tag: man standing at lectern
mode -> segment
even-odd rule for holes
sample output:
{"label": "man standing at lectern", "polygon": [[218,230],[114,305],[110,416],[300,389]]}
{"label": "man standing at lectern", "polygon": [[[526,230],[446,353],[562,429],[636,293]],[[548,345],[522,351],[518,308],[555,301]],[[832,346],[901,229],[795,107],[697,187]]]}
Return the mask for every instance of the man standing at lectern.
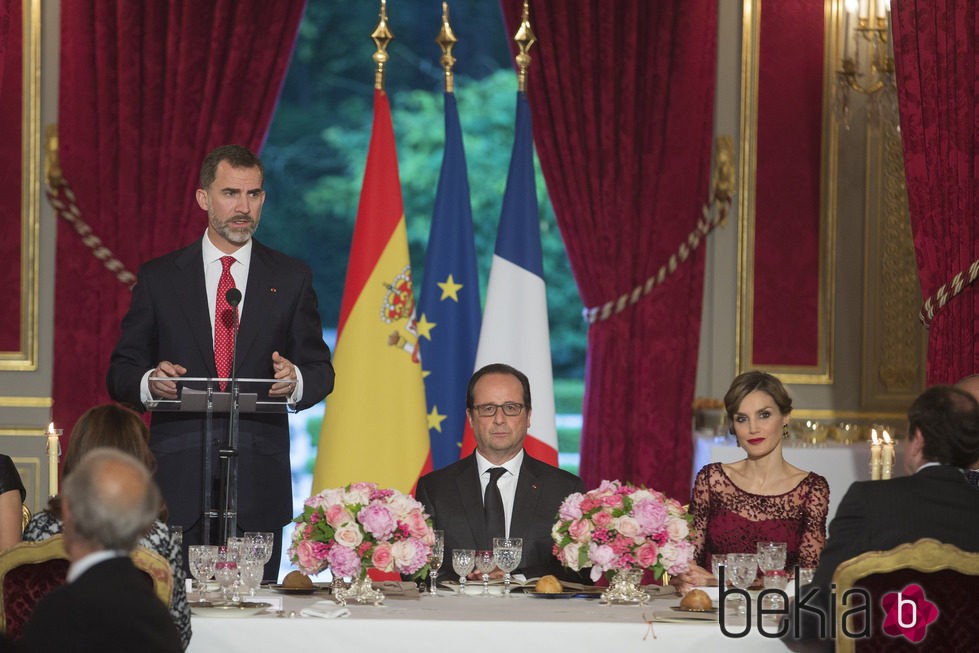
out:
{"label": "man standing at lectern", "polygon": [[[202,164],[196,199],[209,218],[204,237],[179,250],[142,264],[128,311],[121,324],[121,334],[111,358],[106,384],[113,399],[143,411],[157,400],[178,398],[178,377],[231,377],[280,380],[268,390],[271,397],[290,398],[300,410],[318,403],[333,389],[334,375],[329,348],[324,342],[310,268],[300,261],[269,248],[254,240],[265,198],[263,165],[258,157],[240,145],[222,145],[208,154]],[[265,578],[277,578],[281,548],[280,529],[292,519],[292,503],[288,421],[285,413],[240,413],[238,443],[237,535],[248,530],[276,532],[274,556],[265,569]],[[184,526],[184,546],[202,542],[202,450],[205,427],[204,413],[157,411],[152,416],[150,444],[158,463],[156,478],[170,511],[171,523]],[[211,430],[212,467],[207,474],[212,484],[212,505],[217,507],[220,472],[216,452],[228,441],[228,417],[215,414]],[[213,540],[220,530],[216,519],[211,526]],[[150,377],[166,377],[175,381],[149,381]],[[234,344],[236,316],[238,343]],[[237,361],[232,369],[232,351]]]}

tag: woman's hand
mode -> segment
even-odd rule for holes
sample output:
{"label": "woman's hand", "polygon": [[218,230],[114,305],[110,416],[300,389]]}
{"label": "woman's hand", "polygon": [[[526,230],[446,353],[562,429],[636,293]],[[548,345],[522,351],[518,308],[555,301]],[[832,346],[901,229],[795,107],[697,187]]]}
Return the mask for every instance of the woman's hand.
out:
{"label": "woman's hand", "polygon": [[676,588],[680,594],[684,594],[694,587],[699,586],[715,586],[718,584],[716,579],[711,572],[695,564],[691,564],[689,568],[686,572],[672,576],[670,580],[670,585]]}

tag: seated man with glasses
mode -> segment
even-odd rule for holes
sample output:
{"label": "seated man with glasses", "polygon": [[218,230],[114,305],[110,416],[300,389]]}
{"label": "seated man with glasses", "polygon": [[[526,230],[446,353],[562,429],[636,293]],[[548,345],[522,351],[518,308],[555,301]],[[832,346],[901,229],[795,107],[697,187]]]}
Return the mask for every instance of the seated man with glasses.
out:
{"label": "seated man with glasses", "polygon": [[527,375],[508,365],[496,363],[482,367],[471,376],[467,390],[467,415],[476,440],[476,449],[472,455],[418,479],[416,498],[424,504],[433,521],[433,527],[444,531],[446,557],[456,548],[491,550],[493,537],[523,538],[521,565],[513,572],[532,578],[552,574],[576,581],[583,580],[578,574],[562,567],[553,554],[551,532],[561,502],[571,493],[586,491],[579,477],[531,457],[524,450],[524,441],[530,426],[531,398]]}

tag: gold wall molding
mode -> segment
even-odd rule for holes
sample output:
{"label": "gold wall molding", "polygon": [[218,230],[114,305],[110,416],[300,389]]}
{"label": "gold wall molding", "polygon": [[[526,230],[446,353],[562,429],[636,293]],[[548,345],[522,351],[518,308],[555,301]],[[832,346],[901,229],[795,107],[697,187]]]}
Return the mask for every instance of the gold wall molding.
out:
{"label": "gold wall molding", "polygon": [[53,399],[50,397],[11,396],[0,396],[0,407],[35,408],[47,408],[53,406]]}
{"label": "gold wall molding", "polygon": [[[838,25],[842,19],[841,8],[834,0],[824,0],[823,33],[824,42],[822,122],[820,175],[820,221],[818,315],[818,358],[815,366],[786,365],[782,366],[765,365],[766,371],[776,374],[786,383],[805,384],[832,384],[835,335],[836,231],[837,197],[837,124],[832,118],[832,88],[835,81],[836,63],[833,56],[838,46]],[[739,373],[755,367],[752,353],[755,278],[754,269],[757,164],[759,65],[760,21],[763,0],[744,0],[742,21],[741,136],[738,211],[739,218],[738,259],[739,290],[736,310],[738,315],[735,348],[735,367]]]}
{"label": "gold wall molding", "polygon": [[23,0],[22,48],[21,169],[21,254],[20,315],[20,347],[14,351],[0,351],[0,371],[36,371],[38,366],[39,256],[39,219],[41,140],[40,118],[41,22],[40,18],[41,0]]}

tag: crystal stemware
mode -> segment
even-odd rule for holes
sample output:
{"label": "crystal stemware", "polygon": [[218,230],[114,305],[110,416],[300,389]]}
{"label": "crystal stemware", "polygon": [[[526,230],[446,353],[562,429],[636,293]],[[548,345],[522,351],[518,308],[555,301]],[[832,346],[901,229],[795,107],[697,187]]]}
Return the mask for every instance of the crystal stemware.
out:
{"label": "crystal stemware", "polygon": [[213,545],[192,545],[188,547],[188,562],[191,574],[198,585],[199,593],[199,601],[204,603],[207,581],[213,577],[215,573],[215,564],[217,560],[218,552],[218,547]]}
{"label": "crystal stemware", "polygon": [[[756,578],[758,569],[757,562],[757,556],[754,554],[736,553],[734,554],[728,553],[726,563],[726,573],[730,578],[732,586],[738,589],[747,591],[748,588]],[[738,615],[746,614],[746,603],[747,599],[740,597],[737,612]]]}
{"label": "crystal stemware", "polygon": [[493,545],[494,557],[496,564],[504,573],[504,597],[508,597],[510,592],[511,574],[519,565],[522,554],[522,538],[493,538]]}
{"label": "crystal stemware", "polygon": [[757,559],[758,565],[763,574],[768,572],[784,570],[786,562],[786,542],[760,541],[757,544]]}
{"label": "crystal stemware", "polygon": [[233,554],[228,551],[226,547],[220,547],[217,559],[215,563],[215,578],[221,587],[223,601],[229,601],[229,591],[234,587],[234,592],[231,597],[231,601],[240,600],[237,590],[238,576],[238,566]]}
{"label": "crystal stemware", "polygon": [[453,569],[459,578],[459,583],[460,587],[459,591],[460,595],[465,595],[467,575],[472,572],[475,562],[475,549],[454,549],[452,553],[452,563]]}
{"label": "crystal stemware", "polygon": [[724,554],[711,554],[711,566],[714,577],[719,579],[719,570],[721,566],[726,566],[726,558],[728,557]]}
{"label": "crystal stemware", "polygon": [[489,580],[491,572],[496,568],[496,564],[493,550],[477,550],[475,554],[475,567],[480,572],[483,586],[482,595],[489,595]]}
{"label": "crystal stemware", "polygon": [[429,562],[430,566],[430,583],[431,581],[430,594],[437,597],[437,578],[438,572],[442,565],[444,554],[444,531],[440,530],[434,530],[434,542],[432,546],[432,554]]}

